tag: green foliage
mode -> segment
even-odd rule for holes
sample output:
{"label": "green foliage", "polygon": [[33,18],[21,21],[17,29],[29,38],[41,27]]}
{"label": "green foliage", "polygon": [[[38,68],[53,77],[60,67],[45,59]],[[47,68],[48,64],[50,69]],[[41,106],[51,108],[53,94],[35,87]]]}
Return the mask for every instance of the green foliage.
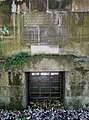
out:
{"label": "green foliage", "polygon": [[9,32],[6,26],[4,26],[6,25],[2,26],[2,31],[0,31],[4,34],[2,35],[7,35],[5,36],[9,35]]}
{"label": "green foliage", "polygon": [[6,14],[10,12],[10,6],[9,5],[4,3],[4,5],[3,3],[0,7],[0,12],[4,14]]}
{"label": "green foliage", "polygon": [[25,61],[28,56],[28,53],[20,52],[22,53],[18,53],[14,55],[12,55],[12,56],[7,58],[4,63],[3,66],[5,69],[12,68],[14,69],[18,67]]}

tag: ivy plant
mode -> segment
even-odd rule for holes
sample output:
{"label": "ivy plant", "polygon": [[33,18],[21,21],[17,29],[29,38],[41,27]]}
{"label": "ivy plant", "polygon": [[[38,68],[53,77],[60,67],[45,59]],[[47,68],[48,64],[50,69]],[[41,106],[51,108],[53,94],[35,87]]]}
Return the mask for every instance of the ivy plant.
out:
{"label": "ivy plant", "polygon": [[26,59],[28,57],[28,53],[22,52],[20,53],[18,53],[13,55],[9,57],[4,61],[3,66],[5,69],[14,68],[12,69],[18,68],[21,64],[22,66],[22,64]]}

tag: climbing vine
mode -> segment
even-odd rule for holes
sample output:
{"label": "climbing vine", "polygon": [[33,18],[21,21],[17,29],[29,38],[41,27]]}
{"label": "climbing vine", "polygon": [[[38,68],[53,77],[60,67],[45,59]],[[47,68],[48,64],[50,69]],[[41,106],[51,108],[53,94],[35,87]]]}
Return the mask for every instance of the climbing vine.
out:
{"label": "climbing vine", "polygon": [[25,61],[28,56],[28,53],[20,52],[22,53],[19,53],[15,54],[10,57],[9,57],[4,61],[3,66],[5,69],[9,69],[10,68],[14,69],[20,67],[24,61]]}

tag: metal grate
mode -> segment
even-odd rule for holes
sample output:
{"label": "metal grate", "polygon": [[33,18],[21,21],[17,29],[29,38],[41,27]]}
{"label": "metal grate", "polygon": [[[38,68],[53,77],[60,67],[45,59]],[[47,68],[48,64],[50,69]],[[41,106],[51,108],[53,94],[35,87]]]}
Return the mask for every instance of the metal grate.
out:
{"label": "metal grate", "polygon": [[[52,22],[52,18],[51,20],[49,19],[50,26],[49,24],[44,24],[46,23],[45,20],[43,24],[32,25],[30,24],[26,26],[24,26],[24,43],[27,45],[39,45],[40,42],[40,45],[60,45],[70,43],[72,41],[76,42],[77,43],[82,42],[80,41],[86,42],[84,41],[88,42],[89,36],[89,20],[88,22],[89,17],[89,13],[88,12],[84,13],[86,12],[63,12],[62,15],[62,22],[60,27],[60,24],[58,23],[59,17],[54,20],[54,23],[50,23]],[[46,18],[45,16],[43,18],[45,19],[49,17],[47,16]],[[55,15],[57,15],[56,13]],[[36,19],[35,21],[37,21]]]}
{"label": "metal grate", "polygon": [[24,31],[25,43],[27,45],[34,44],[38,44],[39,43],[43,45],[44,44],[56,45],[54,44],[58,45],[60,40],[61,39],[62,39],[65,34],[65,38],[67,36],[65,32],[66,29],[61,30],[63,29],[61,28],[58,30],[59,27],[57,26],[53,26],[49,27],[45,26],[34,25],[32,26],[24,27]]}
{"label": "metal grate", "polygon": [[61,101],[62,102],[63,102],[64,96],[64,72],[35,72],[33,73],[26,73],[28,77],[27,76],[28,82],[28,100],[39,100],[48,99],[52,100],[57,99]]}

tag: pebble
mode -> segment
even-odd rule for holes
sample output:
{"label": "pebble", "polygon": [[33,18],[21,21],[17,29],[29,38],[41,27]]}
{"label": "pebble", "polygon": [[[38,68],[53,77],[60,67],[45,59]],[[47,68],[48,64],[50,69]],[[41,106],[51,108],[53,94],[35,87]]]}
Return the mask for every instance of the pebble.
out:
{"label": "pebble", "polygon": [[29,108],[22,110],[24,111],[16,110],[8,110],[0,109],[0,120],[89,120],[89,110],[85,109],[80,109],[76,110],[68,109],[70,110],[66,109],[56,109],[52,107],[53,108],[47,108],[45,109],[41,108],[37,107],[39,108],[34,108],[34,109],[30,107],[27,107]]}

